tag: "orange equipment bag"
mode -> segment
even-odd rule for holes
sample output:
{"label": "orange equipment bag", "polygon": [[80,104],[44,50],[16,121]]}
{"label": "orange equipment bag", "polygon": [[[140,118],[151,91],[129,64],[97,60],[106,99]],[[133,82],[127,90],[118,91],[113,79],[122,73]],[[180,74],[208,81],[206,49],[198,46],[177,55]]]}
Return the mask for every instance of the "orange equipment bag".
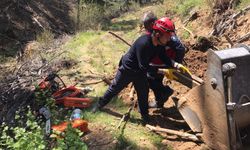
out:
{"label": "orange equipment bag", "polygon": [[81,131],[83,132],[87,132],[89,131],[88,126],[88,122],[82,119],[74,119],[73,121],[69,122],[64,122],[58,125],[54,125],[53,124],[52,129],[56,131],[63,132],[66,130],[68,124],[71,123],[71,124],[73,128],[77,128]]}

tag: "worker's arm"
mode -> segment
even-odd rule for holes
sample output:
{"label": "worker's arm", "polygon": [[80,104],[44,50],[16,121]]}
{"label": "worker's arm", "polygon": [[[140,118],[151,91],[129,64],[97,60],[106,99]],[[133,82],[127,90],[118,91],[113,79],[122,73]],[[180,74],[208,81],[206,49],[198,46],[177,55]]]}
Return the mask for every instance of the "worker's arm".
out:
{"label": "worker's arm", "polygon": [[163,61],[163,62],[166,66],[164,67],[169,68],[170,68],[174,67],[171,59],[167,56],[165,52],[165,48],[163,46],[162,50],[161,48],[158,55],[161,61]]}
{"label": "worker's arm", "polygon": [[185,55],[185,48],[183,44],[181,42],[177,36],[173,36],[172,35],[171,40],[168,44],[168,46],[176,52],[176,57],[174,61],[180,63],[182,63]]}
{"label": "worker's arm", "polygon": [[135,50],[136,54],[136,55],[138,62],[139,69],[144,72],[146,72],[148,68],[149,64],[149,52],[147,48],[147,45],[145,43],[139,42],[135,45],[136,47],[135,46],[136,52]]}

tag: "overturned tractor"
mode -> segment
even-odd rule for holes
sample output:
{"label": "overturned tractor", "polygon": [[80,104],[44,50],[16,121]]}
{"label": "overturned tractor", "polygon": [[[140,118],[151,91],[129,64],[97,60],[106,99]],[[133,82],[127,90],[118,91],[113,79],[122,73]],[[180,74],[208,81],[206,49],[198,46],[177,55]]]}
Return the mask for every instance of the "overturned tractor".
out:
{"label": "overturned tractor", "polygon": [[250,137],[250,71],[249,67],[250,61],[250,47],[242,45],[236,48],[218,51],[208,51],[208,66],[206,74],[206,78],[203,83],[193,87],[187,94],[178,100],[177,105],[179,111],[194,133],[200,133],[203,140],[207,145],[213,149],[225,150],[232,149],[230,150],[243,149],[249,149]]}

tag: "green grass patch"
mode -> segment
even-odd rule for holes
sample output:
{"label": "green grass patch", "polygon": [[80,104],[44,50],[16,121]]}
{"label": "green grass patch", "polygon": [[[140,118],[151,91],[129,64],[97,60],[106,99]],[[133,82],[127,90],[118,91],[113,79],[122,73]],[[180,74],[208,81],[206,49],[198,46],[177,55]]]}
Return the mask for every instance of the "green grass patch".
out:
{"label": "green grass patch", "polygon": [[119,61],[122,55],[127,49],[126,45],[125,45],[110,34],[106,32],[100,31],[97,32],[93,31],[87,31],[89,32],[85,32],[79,33],[63,47],[68,50],[69,55],[68,53],[67,57],[83,62],[78,65],[82,67],[77,68],[82,72],[89,70],[95,71],[99,73],[111,73],[117,68],[118,64]]}
{"label": "green grass patch", "polygon": [[81,32],[75,35],[64,47],[66,49],[67,49],[69,53],[69,57],[74,58],[79,58],[79,56],[81,56],[85,54],[86,54],[86,50],[82,49],[82,47],[88,43],[96,37],[96,35],[102,34],[99,32],[89,31],[87,32]]}
{"label": "green grass patch", "polygon": [[189,15],[190,11],[195,8],[198,8],[204,4],[204,1],[202,0],[175,0],[177,1],[166,0],[165,5],[168,5],[169,3],[168,10],[169,11],[173,13],[176,13],[182,17],[184,17],[188,15]]}
{"label": "green grass patch", "polygon": [[[107,30],[111,30],[118,35],[124,39],[129,43],[133,43],[135,39],[141,35],[139,31],[139,21],[146,10],[132,13],[127,13],[118,18],[112,20],[110,25],[105,29],[106,31],[93,31],[83,32],[79,33],[72,38],[68,43],[64,45],[64,48],[68,50],[67,57],[78,60],[80,63],[76,66],[75,71],[79,71],[84,77],[84,73],[88,73],[88,70],[101,74],[112,74],[117,71],[118,63],[121,57],[130,47],[115,37],[108,33]],[[100,125],[105,126],[108,130],[112,131],[113,136],[118,140],[116,149],[124,149],[129,147],[131,149],[149,149],[156,148],[160,149],[164,146],[161,143],[162,138],[160,136],[153,133],[149,133],[147,129],[140,124],[140,114],[136,110],[131,112],[131,117],[130,121],[126,124],[126,128],[122,131],[117,129],[116,128],[119,123],[120,119],[106,112],[100,112],[92,113],[90,108],[83,110],[83,118],[96,125]],[[116,97],[107,105],[114,110],[119,114],[123,114],[129,109],[129,105],[125,104],[121,98]],[[89,95],[89,96],[93,97],[93,101],[96,102],[98,98],[104,94],[108,87],[104,84],[93,85],[94,89]],[[164,16],[165,11],[165,7],[162,5],[159,5],[146,8],[152,10],[160,17]],[[140,144],[145,140],[149,143],[146,145]]]}
{"label": "green grass patch", "polygon": [[240,0],[240,1],[236,8],[238,10],[242,9],[250,5],[250,0]]}
{"label": "green grass patch", "polygon": [[134,20],[126,20],[118,21],[114,23],[111,23],[110,26],[107,27],[106,30],[121,31],[129,31],[134,29],[134,27],[135,29],[139,21],[140,20],[136,19]]}
{"label": "green grass patch", "polygon": [[121,134],[117,137],[118,143],[115,148],[115,149],[119,150],[124,149],[139,149],[139,147],[135,144],[137,143],[130,141],[132,140],[127,140],[129,139],[125,136]]}
{"label": "green grass patch", "polygon": [[183,31],[181,37],[184,39],[188,39],[190,37],[190,33],[186,31]]}
{"label": "green grass patch", "polygon": [[43,45],[47,45],[52,42],[54,38],[54,34],[49,30],[45,29],[47,30],[45,30],[36,36],[36,41]]}
{"label": "green grass patch", "polygon": [[[106,126],[108,130],[112,131],[113,136],[117,138],[118,142],[116,148],[121,149],[123,149],[127,147],[131,147],[133,149],[149,149],[153,146],[159,148],[157,149],[164,148],[162,147],[167,148],[161,144],[162,139],[163,138],[158,135],[153,133],[148,132],[148,130],[144,127],[140,125],[138,121],[134,123],[133,119],[135,119],[139,120],[139,118],[132,118],[131,123],[130,121],[128,122],[124,131],[117,129],[116,128],[119,123],[120,120],[118,118],[104,112],[98,111],[100,112],[93,113],[88,110],[87,110],[83,112],[83,118],[91,122],[93,122],[97,125],[99,124],[103,126]],[[144,141],[148,141],[151,145],[152,146],[146,145],[143,146],[138,144],[143,140]],[[132,113],[137,113],[138,115],[137,111]],[[121,110],[118,111],[121,112]]]}

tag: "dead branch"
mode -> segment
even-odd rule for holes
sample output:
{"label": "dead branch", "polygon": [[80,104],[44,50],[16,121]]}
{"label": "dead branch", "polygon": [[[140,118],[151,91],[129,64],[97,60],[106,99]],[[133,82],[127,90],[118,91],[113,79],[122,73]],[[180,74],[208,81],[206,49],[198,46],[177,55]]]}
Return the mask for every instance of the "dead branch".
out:
{"label": "dead branch", "polygon": [[230,45],[230,48],[233,47],[234,43],[232,41],[228,36],[229,35],[224,35],[224,36]]}
{"label": "dead branch", "polygon": [[248,33],[246,34],[240,38],[236,40],[238,44],[239,43],[240,43],[244,41],[249,39],[250,37],[250,33]]}
{"label": "dead branch", "polygon": [[44,32],[45,29],[42,25],[38,20],[37,18],[33,17],[32,16],[32,20],[38,24],[38,26],[42,28]]}
{"label": "dead branch", "polygon": [[[15,74],[17,75],[23,66],[24,66],[29,62],[27,61],[24,63],[18,68],[16,73]],[[15,71],[14,69],[13,74]]]}
{"label": "dead branch", "polygon": [[132,101],[134,100],[135,89],[133,85],[132,85],[129,95],[129,100]]}
{"label": "dead branch", "polygon": [[88,85],[97,84],[105,81],[101,80],[98,80],[98,81],[89,82],[85,83],[82,83],[80,84],[85,86]]}
{"label": "dead branch", "polygon": [[125,123],[123,127],[123,129],[124,129],[127,122],[130,117],[130,115],[131,111],[135,108],[136,104],[136,101],[134,99],[135,89],[133,85],[132,84],[131,89],[129,94],[129,98],[132,103],[128,110],[123,116],[120,121],[117,127],[118,130],[121,126],[121,124],[124,120],[125,122]]}
{"label": "dead branch", "polygon": [[189,32],[193,39],[195,37],[193,33],[188,29],[186,27],[182,26],[182,28],[188,32],[188,34]]}
{"label": "dead branch", "polygon": [[109,33],[116,37],[122,41],[126,44],[131,47],[131,44],[130,44],[122,38],[114,33],[110,31],[107,33]]}
{"label": "dead branch", "polygon": [[241,15],[250,10],[250,5],[241,10],[237,13],[232,16],[233,19],[236,19]]}
{"label": "dead branch", "polygon": [[111,80],[113,80],[113,78],[102,77],[104,78],[102,79],[104,83],[105,82],[107,85],[111,85]]}
{"label": "dead branch", "polygon": [[165,132],[166,133],[176,135],[183,138],[191,140],[196,142],[200,142],[201,140],[197,138],[198,137],[194,135],[189,133],[179,131],[168,129],[157,127],[147,124],[146,127],[153,131]]}
{"label": "dead branch", "polygon": [[135,108],[136,104],[136,102],[134,101],[132,101],[132,105],[129,107],[128,111],[124,114],[119,123],[117,127],[117,129],[120,129],[121,125],[122,122],[125,121],[124,125],[122,129],[124,130],[128,120],[129,120],[131,111]]}
{"label": "dead branch", "polygon": [[178,123],[186,123],[185,120],[179,120],[169,117],[163,117],[171,121]]}
{"label": "dead branch", "polygon": [[215,21],[212,32],[209,34],[214,35],[222,35],[226,30],[230,30],[229,31],[235,28],[236,28],[237,25],[236,20],[240,15],[245,14],[246,11],[250,10],[250,6],[249,6],[236,13],[232,13],[232,11],[228,11],[225,13],[219,18]]}
{"label": "dead branch", "polygon": [[103,74],[94,72],[92,70],[88,69],[88,70],[90,73],[100,77],[101,76],[103,76]]}

